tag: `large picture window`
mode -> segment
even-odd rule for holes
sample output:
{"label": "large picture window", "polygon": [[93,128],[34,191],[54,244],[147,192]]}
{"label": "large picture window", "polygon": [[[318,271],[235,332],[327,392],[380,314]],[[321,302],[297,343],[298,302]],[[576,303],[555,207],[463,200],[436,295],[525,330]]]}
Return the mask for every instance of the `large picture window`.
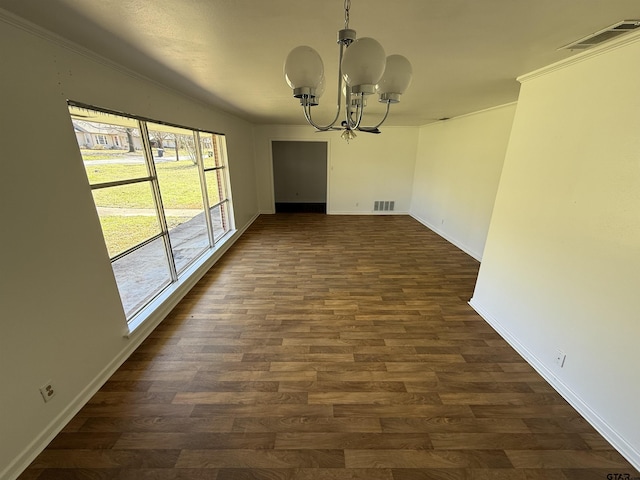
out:
{"label": "large picture window", "polygon": [[175,126],[100,110],[69,102],[69,110],[92,193],[124,309],[129,321],[164,290],[182,277],[191,265],[217,245],[232,228],[230,211],[231,203],[228,193],[225,143],[222,135]]}

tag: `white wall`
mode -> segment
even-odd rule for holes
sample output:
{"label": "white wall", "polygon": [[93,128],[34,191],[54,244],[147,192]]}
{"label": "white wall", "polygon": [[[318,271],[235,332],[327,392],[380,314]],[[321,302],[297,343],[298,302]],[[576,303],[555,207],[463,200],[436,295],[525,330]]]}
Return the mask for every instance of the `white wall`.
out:
{"label": "white wall", "polygon": [[420,128],[419,139],[410,212],[412,216],[478,260],[482,258],[487,233],[515,111],[515,103],[468,115],[427,125]]}
{"label": "white wall", "polygon": [[415,162],[418,133],[418,127],[382,127],[383,134],[377,135],[357,132],[357,138],[348,143],[342,139],[337,131],[317,133],[309,126],[259,126],[255,128],[256,165],[260,211],[264,213],[274,213],[273,174],[271,152],[271,140],[319,141],[326,140],[328,144],[328,183],[327,212],[331,214],[372,214],[375,200],[395,200],[395,213],[407,213],[409,210],[413,174]]}
{"label": "white wall", "polygon": [[[626,40],[578,57],[573,61],[524,78],[506,159],[472,305],[499,331],[632,462],[640,469],[640,375],[638,371],[638,341],[640,337],[640,314],[636,302],[640,288],[640,90],[640,42],[635,35],[631,44]],[[567,354],[563,369],[553,362],[558,348]]]}
{"label": "white wall", "polygon": [[[0,130],[2,137],[2,164],[0,178],[0,249],[2,256],[0,267],[0,385],[0,478],[13,478],[51,437],[124,358],[136,340],[122,338],[126,323],[65,101],[70,99],[107,108],[226,134],[237,229],[244,228],[258,212],[255,182],[253,144],[245,140],[252,127],[245,122],[214,110],[85,55],[63,48],[58,44],[8,23],[0,12],[0,57],[3,63],[0,78]],[[50,379],[54,383],[58,394],[46,405],[37,389]]]}

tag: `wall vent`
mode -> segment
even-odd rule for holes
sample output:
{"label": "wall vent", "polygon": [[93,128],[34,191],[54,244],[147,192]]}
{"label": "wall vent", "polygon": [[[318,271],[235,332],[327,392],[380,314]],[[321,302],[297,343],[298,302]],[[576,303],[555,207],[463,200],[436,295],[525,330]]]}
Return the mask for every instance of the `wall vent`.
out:
{"label": "wall vent", "polygon": [[395,201],[384,201],[378,200],[380,201],[374,201],[374,211],[394,211],[395,207]]}
{"label": "wall vent", "polygon": [[559,48],[558,50],[566,49],[569,50],[584,50],[595,46],[640,28],[640,20],[624,20],[581,39]]}

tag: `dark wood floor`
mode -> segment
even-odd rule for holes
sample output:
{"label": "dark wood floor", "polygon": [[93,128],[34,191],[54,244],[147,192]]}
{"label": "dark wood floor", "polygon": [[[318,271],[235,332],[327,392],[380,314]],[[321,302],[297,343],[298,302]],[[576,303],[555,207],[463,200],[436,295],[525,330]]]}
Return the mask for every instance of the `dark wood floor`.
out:
{"label": "dark wood floor", "polygon": [[468,306],[479,264],[407,216],[334,216],[294,214],[261,216],[222,260],[215,266],[22,475],[21,479],[206,479],[229,480],[261,479],[464,480],[515,479],[575,480],[606,479],[609,473],[640,475]]}

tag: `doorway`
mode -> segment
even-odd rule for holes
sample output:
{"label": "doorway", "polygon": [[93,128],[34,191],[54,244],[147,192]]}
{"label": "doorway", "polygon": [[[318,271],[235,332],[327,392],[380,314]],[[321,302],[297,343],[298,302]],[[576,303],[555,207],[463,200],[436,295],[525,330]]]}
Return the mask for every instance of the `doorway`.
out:
{"label": "doorway", "polygon": [[326,213],[327,195],[327,142],[299,141],[272,141],[272,149],[275,209],[276,213],[295,213],[299,212],[314,213]]}

